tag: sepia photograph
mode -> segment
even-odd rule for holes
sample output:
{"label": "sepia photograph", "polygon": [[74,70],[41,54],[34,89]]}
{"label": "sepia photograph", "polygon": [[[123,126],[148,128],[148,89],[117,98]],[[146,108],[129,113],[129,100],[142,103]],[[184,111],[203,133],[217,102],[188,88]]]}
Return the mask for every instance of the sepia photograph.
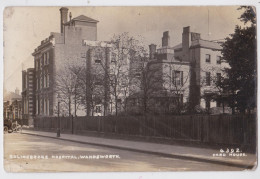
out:
{"label": "sepia photograph", "polygon": [[171,172],[194,171],[255,171],[258,165],[257,156],[258,145],[257,124],[257,58],[256,7],[252,6],[232,6],[47,6],[7,6],[3,11],[3,147],[3,165],[6,172],[16,173],[69,172]]}

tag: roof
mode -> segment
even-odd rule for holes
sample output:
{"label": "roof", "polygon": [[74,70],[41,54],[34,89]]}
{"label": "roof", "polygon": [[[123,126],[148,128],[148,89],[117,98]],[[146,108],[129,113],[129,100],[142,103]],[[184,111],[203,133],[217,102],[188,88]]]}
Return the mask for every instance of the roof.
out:
{"label": "roof", "polygon": [[192,41],[191,46],[192,47],[200,46],[201,47],[213,49],[220,50],[222,49],[220,43],[210,41],[199,39],[201,40],[198,40]]}
{"label": "roof", "polygon": [[[207,48],[212,49],[221,50],[222,48],[220,44],[221,43],[206,40],[198,39],[200,40],[195,40],[191,42],[191,47],[196,47]],[[171,48],[175,50],[182,49],[182,43],[179,44]]]}
{"label": "roof", "polygon": [[80,15],[80,16],[73,18],[72,21],[79,21],[90,22],[95,23],[100,22],[96,20],[91,18],[84,15]]}
{"label": "roof", "polygon": [[174,49],[174,50],[182,48],[182,43],[181,43],[173,47],[171,48]]}

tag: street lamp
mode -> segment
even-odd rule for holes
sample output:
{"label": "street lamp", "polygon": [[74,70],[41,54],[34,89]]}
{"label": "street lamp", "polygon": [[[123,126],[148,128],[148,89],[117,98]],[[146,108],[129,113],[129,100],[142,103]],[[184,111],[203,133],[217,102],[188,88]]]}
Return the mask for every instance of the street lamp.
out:
{"label": "street lamp", "polygon": [[61,123],[59,114],[60,112],[60,96],[58,93],[57,97],[58,101],[58,124],[57,133],[57,137],[60,137],[60,131],[61,133],[60,128]]}

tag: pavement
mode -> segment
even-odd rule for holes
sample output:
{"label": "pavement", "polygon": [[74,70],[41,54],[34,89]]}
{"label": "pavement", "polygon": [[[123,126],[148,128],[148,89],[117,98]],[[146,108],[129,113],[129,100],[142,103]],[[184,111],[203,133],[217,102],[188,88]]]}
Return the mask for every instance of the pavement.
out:
{"label": "pavement", "polygon": [[256,169],[257,165],[257,158],[255,154],[247,153],[242,152],[244,151],[230,153],[232,152],[227,153],[225,148],[223,148],[224,152],[220,152],[221,147],[218,149],[201,148],[197,147],[186,146],[172,145],[153,143],[147,142],[133,141],[117,139],[111,139],[99,137],[94,137],[77,135],[69,134],[63,134],[59,137],[55,136],[58,134],[51,132],[47,132],[23,129],[21,133],[28,135],[32,135],[51,138],[61,140],[79,143],[112,148],[131,151],[144,153],[179,159],[196,161],[201,162],[206,162],[223,165],[243,168],[246,169]]}

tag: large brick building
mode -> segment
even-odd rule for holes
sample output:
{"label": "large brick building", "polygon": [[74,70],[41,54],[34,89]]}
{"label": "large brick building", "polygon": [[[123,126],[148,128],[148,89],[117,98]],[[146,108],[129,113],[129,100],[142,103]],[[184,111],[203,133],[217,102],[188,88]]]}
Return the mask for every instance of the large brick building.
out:
{"label": "large brick building", "polygon": [[[99,60],[110,61],[110,45],[105,43],[97,41],[97,25],[98,21],[82,15],[74,18],[70,15],[68,21],[68,8],[60,8],[60,24],[61,30],[59,33],[51,32],[49,37],[41,41],[41,44],[36,48],[32,54],[34,58],[34,72],[35,72],[33,85],[34,107],[31,108],[34,116],[53,116],[57,115],[57,109],[59,93],[58,82],[58,78],[68,65],[68,63],[73,63],[78,61],[84,57],[88,71],[94,71],[90,69],[97,64],[99,64]],[[102,105],[98,105],[99,110],[92,109],[96,106],[91,108],[91,104],[87,105],[86,113],[94,115],[96,110],[99,113],[104,113],[108,105],[103,105],[109,100],[106,93],[102,100]],[[104,53],[102,59],[96,60],[97,53]],[[27,83],[23,77],[23,84]],[[73,112],[72,105],[71,107],[71,115]],[[25,103],[27,102],[25,97],[23,101]],[[93,96],[89,94],[85,96]],[[91,103],[89,99],[87,103]],[[104,88],[107,85],[103,85]],[[26,114],[25,110],[24,114]]]}

